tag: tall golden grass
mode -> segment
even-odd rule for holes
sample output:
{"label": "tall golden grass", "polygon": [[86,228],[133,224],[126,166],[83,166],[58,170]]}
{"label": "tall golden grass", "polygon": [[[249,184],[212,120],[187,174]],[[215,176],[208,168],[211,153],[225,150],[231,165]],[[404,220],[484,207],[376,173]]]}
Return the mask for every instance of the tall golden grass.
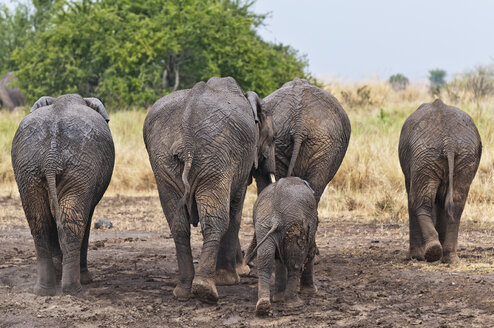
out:
{"label": "tall golden grass", "polygon": [[[421,103],[434,101],[434,97],[430,95],[425,85],[412,85],[403,91],[395,91],[385,82],[367,82],[358,84],[329,83],[324,87],[340,100],[350,119],[352,127],[350,143],[344,160],[338,172],[325,191],[319,206],[319,215],[322,220],[360,219],[365,221],[390,222],[402,222],[408,218],[407,206],[403,175],[399,166],[398,153],[398,143],[400,131],[405,120]],[[116,154],[115,168],[107,194],[138,195],[146,194],[157,195],[156,186],[142,138],[142,127],[147,112],[144,108],[110,113],[110,126],[115,144]],[[462,219],[482,226],[494,224],[494,197],[491,192],[494,181],[493,169],[494,163],[494,134],[493,111],[494,99],[485,99],[479,103],[467,100],[460,102],[450,99],[446,93],[440,96],[446,103],[459,107],[471,115],[480,131],[483,144],[483,153],[480,166],[471,188],[468,202]],[[16,196],[17,192],[10,161],[10,146],[16,129],[25,112],[13,113],[2,111],[0,115],[0,194]],[[250,186],[244,209],[246,215],[250,215],[255,198],[255,186]]]}

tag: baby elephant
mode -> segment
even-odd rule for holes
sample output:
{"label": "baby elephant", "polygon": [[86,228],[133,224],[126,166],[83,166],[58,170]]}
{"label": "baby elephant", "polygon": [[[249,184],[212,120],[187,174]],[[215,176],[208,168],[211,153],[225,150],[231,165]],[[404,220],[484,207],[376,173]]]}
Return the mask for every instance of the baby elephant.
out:
{"label": "baby elephant", "polygon": [[[288,177],[271,184],[261,192],[254,206],[253,218],[255,229],[255,234],[246,259],[247,264],[257,254],[257,264],[259,280],[258,287],[258,301],[256,307],[256,315],[264,315],[270,312],[270,293],[269,282],[273,269],[274,262],[276,261],[274,302],[286,300],[292,305],[299,305],[301,302],[297,295],[299,284],[302,292],[311,294],[317,292],[313,280],[313,260],[315,253],[315,236],[318,223],[317,206],[313,191],[307,182],[297,177]],[[255,240],[260,240],[257,246]]]}
{"label": "baby elephant", "polygon": [[481,157],[481,141],[477,128],[469,115],[455,107],[445,105],[441,100],[437,99],[432,103],[423,104],[407,119],[402,129],[399,144],[399,159],[404,174],[407,193],[410,222],[410,257],[421,260],[434,261],[441,259],[446,263],[455,263],[458,259],[456,252],[460,218],[465,205],[471,183],[476,173]]}

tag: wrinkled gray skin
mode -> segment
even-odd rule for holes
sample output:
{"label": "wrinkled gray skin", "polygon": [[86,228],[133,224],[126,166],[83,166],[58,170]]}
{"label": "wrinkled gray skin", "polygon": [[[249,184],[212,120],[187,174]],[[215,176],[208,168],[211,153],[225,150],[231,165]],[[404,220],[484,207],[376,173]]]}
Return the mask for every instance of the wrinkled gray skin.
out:
{"label": "wrinkled gray skin", "polygon": [[275,265],[275,293],[272,301],[285,301],[290,305],[300,305],[301,302],[297,294],[299,287],[301,292],[312,294],[317,291],[313,281],[313,261],[315,253],[315,237],[318,223],[317,208],[314,192],[306,182],[296,177],[290,177],[281,179],[265,188],[260,194],[254,206],[253,215],[255,230],[254,244],[257,239],[259,242],[251,253],[246,256],[247,264],[256,253],[257,257],[258,279],[258,301],[256,307],[256,313],[261,316],[270,312],[270,291],[269,282],[273,269]]}
{"label": "wrinkled gray skin", "polygon": [[410,245],[409,256],[420,260],[435,261],[442,259],[446,263],[454,263],[458,261],[456,250],[460,218],[465,205],[471,183],[475,175],[480,162],[482,145],[477,128],[469,115],[455,107],[445,105],[441,100],[437,99],[432,103],[423,104],[406,120],[402,129],[399,144],[399,159],[404,174],[408,200],[410,232]]}
{"label": "wrinkled gray skin", "polygon": [[[192,89],[178,91],[162,98],[153,105],[144,123],[144,139],[157,184],[162,207],[175,242],[180,280],[173,293],[179,299],[189,298],[191,294],[205,302],[216,302],[218,298],[216,284],[234,284],[240,282],[236,268],[242,261],[238,236],[244,199],[250,175],[256,163],[260,166],[274,168],[274,147],[271,115],[262,109],[261,101],[254,92],[244,93],[233,78],[213,78],[206,83],[199,81]],[[203,246],[197,271],[194,270],[190,244],[190,224],[196,226],[200,221],[203,238]]]}
{"label": "wrinkled gray skin", "polygon": [[[329,93],[317,87],[310,85],[308,81],[297,78],[287,83],[264,99],[264,108],[273,112],[273,125],[275,132],[276,164],[276,179],[291,176],[297,176],[309,182],[310,186],[315,190],[315,199],[318,203],[325,188],[337,172],[346,152],[350,137],[351,129],[349,120],[345,112],[337,100]],[[254,173],[259,193],[270,183],[262,167]]]}
{"label": "wrinkled gray skin", "polygon": [[14,137],[12,147],[12,163],[23,206],[35,244],[37,260],[37,282],[34,291],[39,295],[55,295],[57,279],[61,279],[61,285],[63,294],[77,294],[82,291],[81,283],[88,283],[91,279],[87,267],[87,249],[92,216],[95,207],[102,197],[110,181],[114,164],[114,147],[108,123],[108,116],[101,102],[95,98],[83,98],[78,95],[73,94],[56,97],[42,97],[33,106],[30,114],[23,119]]}
{"label": "wrinkled gray skin", "polygon": [[2,77],[0,81],[0,101],[2,105],[1,107],[6,108],[11,111],[15,108],[24,105],[24,97],[19,89],[10,85],[15,79],[15,78],[12,72],[8,72]]}

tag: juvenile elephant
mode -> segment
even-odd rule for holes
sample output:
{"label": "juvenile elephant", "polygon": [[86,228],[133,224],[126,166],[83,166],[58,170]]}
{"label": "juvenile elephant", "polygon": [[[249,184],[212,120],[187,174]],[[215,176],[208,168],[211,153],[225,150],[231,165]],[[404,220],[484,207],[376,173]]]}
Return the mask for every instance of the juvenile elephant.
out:
{"label": "juvenile elephant", "polygon": [[[234,284],[240,280],[236,271],[238,247],[238,236],[244,199],[251,172],[255,167],[263,167],[263,172],[274,174],[274,149],[272,119],[271,114],[263,109],[262,102],[254,92],[244,93],[232,77],[220,78],[213,77],[207,83],[199,82],[190,90],[177,91],[158,100],[151,109],[145,120],[143,134],[150,161],[157,183],[161,204],[175,242],[179,271],[179,282],[173,292],[176,298],[188,298],[192,294],[205,302],[216,302],[218,298],[215,281],[219,284]],[[190,224],[196,226],[200,221],[203,238],[203,246],[198,267],[195,274],[190,244]]]}
{"label": "juvenile elephant", "polygon": [[68,294],[77,294],[82,290],[81,283],[86,283],[91,280],[87,267],[87,250],[92,215],[95,207],[102,197],[110,181],[114,164],[114,146],[108,124],[109,118],[103,105],[97,98],[84,98],[75,94],[56,97],[42,97],[33,106],[30,113],[21,122],[13,140],[11,156],[15,177],[19,190],[24,211],[29,224],[36,248],[38,274],[35,292],[40,295],[55,295],[57,269],[55,264],[62,265],[62,292]]}
{"label": "juvenile elephant", "polygon": [[2,107],[9,109],[7,110],[12,110],[16,107],[23,106],[24,104],[24,97],[19,89],[10,85],[15,79],[13,72],[9,72],[3,76],[0,80],[0,100]]}
{"label": "juvenile elephant", "polygon": [[[337,100],[332,95],[302,79],[296,78],[292,81],[287,83],[264,99],[264,107],[273,113],[273,125],[275,132],[276,164],[276,179],[291,176],[296,176],[308,181],[315,192],[315,198],[318,203],[325,188],[337,172],[347,150],[351,132],[350,122],[344,110]],[[258,192],[262,191],[270,182],[262,167],[255,174]]]}
{"label": "juvenile elephant", "polygon": [[441,100],[437,99],[432,103],[427,103],[420,106],[405,122],[401,132],[399,144],[399,156],[401,167],[405,177],[405,183],[408,196],[410,235],[410,257],[421,260],[436,261],[442,258],[442,262],[453,263],[459,259],[456,253],[460,219],[468,194],[471,183],[475,175],[480,162],[482,145],[479,133],[472,119],[466,113],[455,107],[445,105]]}
{"label": "juvenile elephant", "polygon": [[270,310],[270,291],[269,282],[273,269],[273,265],[276,261],[275,282],[275,293],[272,301],[286,301],[291,304],[300,304],[297,294],[300,285],[301,292],[316,293],[316,288],[313,281],[313,260],[315,253],[315,236],[318,224],[317,207],[314,192],[306,181],[296,177],[290,177],[281,179],[265,188],[260,194],[254,206],[253,215],[255,230],[255,237],[252,241],[260,240],[251,253],[246,258],[247,264],[256,254],[259,281],[258,286],[258,301],[256,307],[256,314],[265,316]]}

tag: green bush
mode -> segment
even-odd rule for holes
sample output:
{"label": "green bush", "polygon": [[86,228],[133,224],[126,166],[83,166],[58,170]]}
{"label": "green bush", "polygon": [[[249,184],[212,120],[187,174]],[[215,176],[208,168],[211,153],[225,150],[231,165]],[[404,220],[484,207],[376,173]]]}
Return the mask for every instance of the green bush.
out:
{"label": "green bush", "polygon": [[409,83],[409,82],[408,78],[401,74],[395,74],[391,76],[390,77],[388,81],[392,88],[396,91],[398,91],[405,90]]}
{"label": "green bush", "polygon": [[32,35],[23,47],[17,47],[13,54],[20,86],[31,102],[43,95],[57,95],[76,92],[86,96],[100,97],[108,107],[119,108],[148,106],[160,97],[178,88],[189,88],[199,81],[208,79],[212,76],[233,76],[244,90],[254,90],[261,96],[266,96],[287,81],[297,77],[312,79],[306,71],[308,61],[289,46],[265,42],[256,33],[256,27],[263,22],[264,16],[252,13],[250,9],[252,2],[220,0],[100,0],[95,2],[83,0],[74,2],[54,1],[57,5],[52,7],[51,16]]}
{"label": "green bush", "polygon": [[434,96],[439,96],[441,89],[445,86],[446,82],[445,81],[446,71],[441,69],[434,69],[429,71],[430,91]]}

